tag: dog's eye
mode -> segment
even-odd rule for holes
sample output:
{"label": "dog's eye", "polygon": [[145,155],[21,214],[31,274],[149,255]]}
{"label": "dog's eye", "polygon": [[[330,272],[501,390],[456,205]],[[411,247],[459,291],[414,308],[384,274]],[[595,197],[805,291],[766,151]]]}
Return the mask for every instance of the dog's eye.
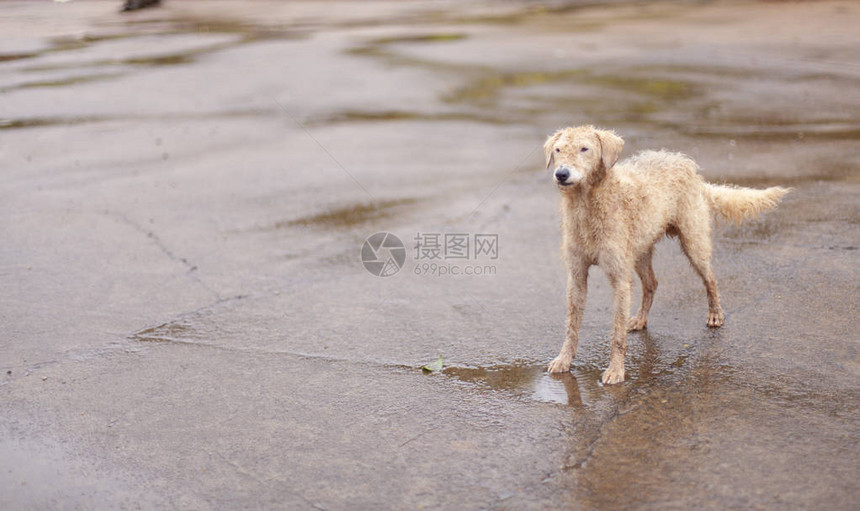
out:
{"label": "dog's eye", "polygon": [[588,149],[587,147],[582,147],[581,150],[581,152],[585,152],[589,150]]}
{"label": "dog's eye", "polygon": [[559,153],[560,151],[559,147],[558,149],[557,147],[555,150],[556,153]]}

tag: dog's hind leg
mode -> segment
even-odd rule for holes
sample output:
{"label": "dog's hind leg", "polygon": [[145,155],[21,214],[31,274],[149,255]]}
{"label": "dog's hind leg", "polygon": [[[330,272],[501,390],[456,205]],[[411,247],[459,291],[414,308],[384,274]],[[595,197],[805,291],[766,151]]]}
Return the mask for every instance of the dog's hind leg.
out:
{"label": "dog's hind leg", "polygon": [[702,279],[706,288],[709,308],[707,323],[708,327],[721,327],[724,323],[724,314],[720,304],[719,296],[716,281],[711,267],[712,247],[709,219],[690,229],[680,229],[680,241],[682,249],[695,270]]}
{"label": "dog's hind leg", "polygon": [[657,281],[652,267],[653,247],[652,247],[636,261],[635,270],[641,281],[642,287],[642,300],[639,310],[635,316],[628,321],[627,328],[629,331],[642,330],[646,325],[649,312],[653,301],[653,297],[657,287]]}
{"label": "dog's hind leg", "polygon": [[548,365],[548,373],[559,373],[569,371],[577,350],[580,330],[587,293],[587,281],[589,264],[580,258],[571,258],[569,265],[568,288],[568,315],[566,337],[559,355]]}

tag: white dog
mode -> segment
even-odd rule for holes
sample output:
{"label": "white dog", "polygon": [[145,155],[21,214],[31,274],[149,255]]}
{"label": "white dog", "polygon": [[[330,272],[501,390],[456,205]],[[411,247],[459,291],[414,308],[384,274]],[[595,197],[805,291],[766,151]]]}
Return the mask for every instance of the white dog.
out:
{"label": "white dog", "polygon": [[[686,256],[705,284],[708,300],[707,326],[720,327],[725,320],[710,262],[712,253],[711,214],[718,213],[736,222],[773,208],[790,189],[774,187],[763,190],[709,184],[697,173],[698,165],[689,156],[663,151],[645,151],[616,164],[624,143],[614,132],[584,126],[562,129],[550,136],[544,146],[547,168],[554,167],[554,178],[561,192],[563,255],[568,267],[568,317],[566,338],[560,353],[549,365],[548,372],[564,372],[569,370],[576,353],[587,288],[588,267],[597,263],[607,275],[614,291],[614,321],[609,368],[601,376],[605,385],[624,381],[624,359],[626,351],[626,331],[644,329],[657,285],[651,262],[654,245],[665,235],[677,237]],[[634,269],[642,281],[643,294],[641,306],[637,314],[628,320],[631,298],[631,280]]]}

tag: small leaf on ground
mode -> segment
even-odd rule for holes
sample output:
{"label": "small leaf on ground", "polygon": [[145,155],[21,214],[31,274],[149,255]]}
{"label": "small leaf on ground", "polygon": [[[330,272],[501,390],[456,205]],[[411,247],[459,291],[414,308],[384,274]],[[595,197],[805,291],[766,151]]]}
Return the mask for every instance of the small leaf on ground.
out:
{"label": "small leaf on ground", "polygon": [[431,363],[423,366],[422,365],[421,369],[426,372],[433,372],[440,371],[443,367],[443,360],[441,356],[440,356],[437,361]]}

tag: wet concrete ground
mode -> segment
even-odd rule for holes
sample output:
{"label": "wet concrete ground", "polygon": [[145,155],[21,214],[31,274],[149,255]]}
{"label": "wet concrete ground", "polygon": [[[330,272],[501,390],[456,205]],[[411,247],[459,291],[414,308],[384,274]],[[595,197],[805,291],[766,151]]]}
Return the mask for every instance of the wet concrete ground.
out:
{"label": "wet concrete ground", "polygon": [[[5,292],[0,299],[0,509],[174,508],[397,509],[853,509],[860,496],[860,362],[856,329],[860,232],[860,41],[852,2],[604,5],[450,2],[168,2],[163,8],[120,16],[117,2],[4,2],[0,8],[0,274]],[[556,195],[539,153],[544,137],[557,127],[587,123],[615,128],[626,140],[625,154],[661,146],[693,155],[710,181],[795,187],[779,209],[754,222],[716,229],[715,269],[727,314],[725,328],[708,331],[704,290],[673,241],[661,242],[654,265],[660,285],[647,330],[629,336],[626,383],[606,388],[597,383],[607,361],[611,297],[601,272],[593,269],[579,355],[570,374],[549,376],[544,370],[563,340],[565,309]],[[479,267],[483,275],[432,275],[414,250],[416,233],[498,234],[498,259],[445,260],[445,268]],[[389,230],[405,242],[408,256],[399,274],[383,279],[364,271],[359,252],[367,235]],[[427,375],[419,368],[442,356],[443,371]]]}

